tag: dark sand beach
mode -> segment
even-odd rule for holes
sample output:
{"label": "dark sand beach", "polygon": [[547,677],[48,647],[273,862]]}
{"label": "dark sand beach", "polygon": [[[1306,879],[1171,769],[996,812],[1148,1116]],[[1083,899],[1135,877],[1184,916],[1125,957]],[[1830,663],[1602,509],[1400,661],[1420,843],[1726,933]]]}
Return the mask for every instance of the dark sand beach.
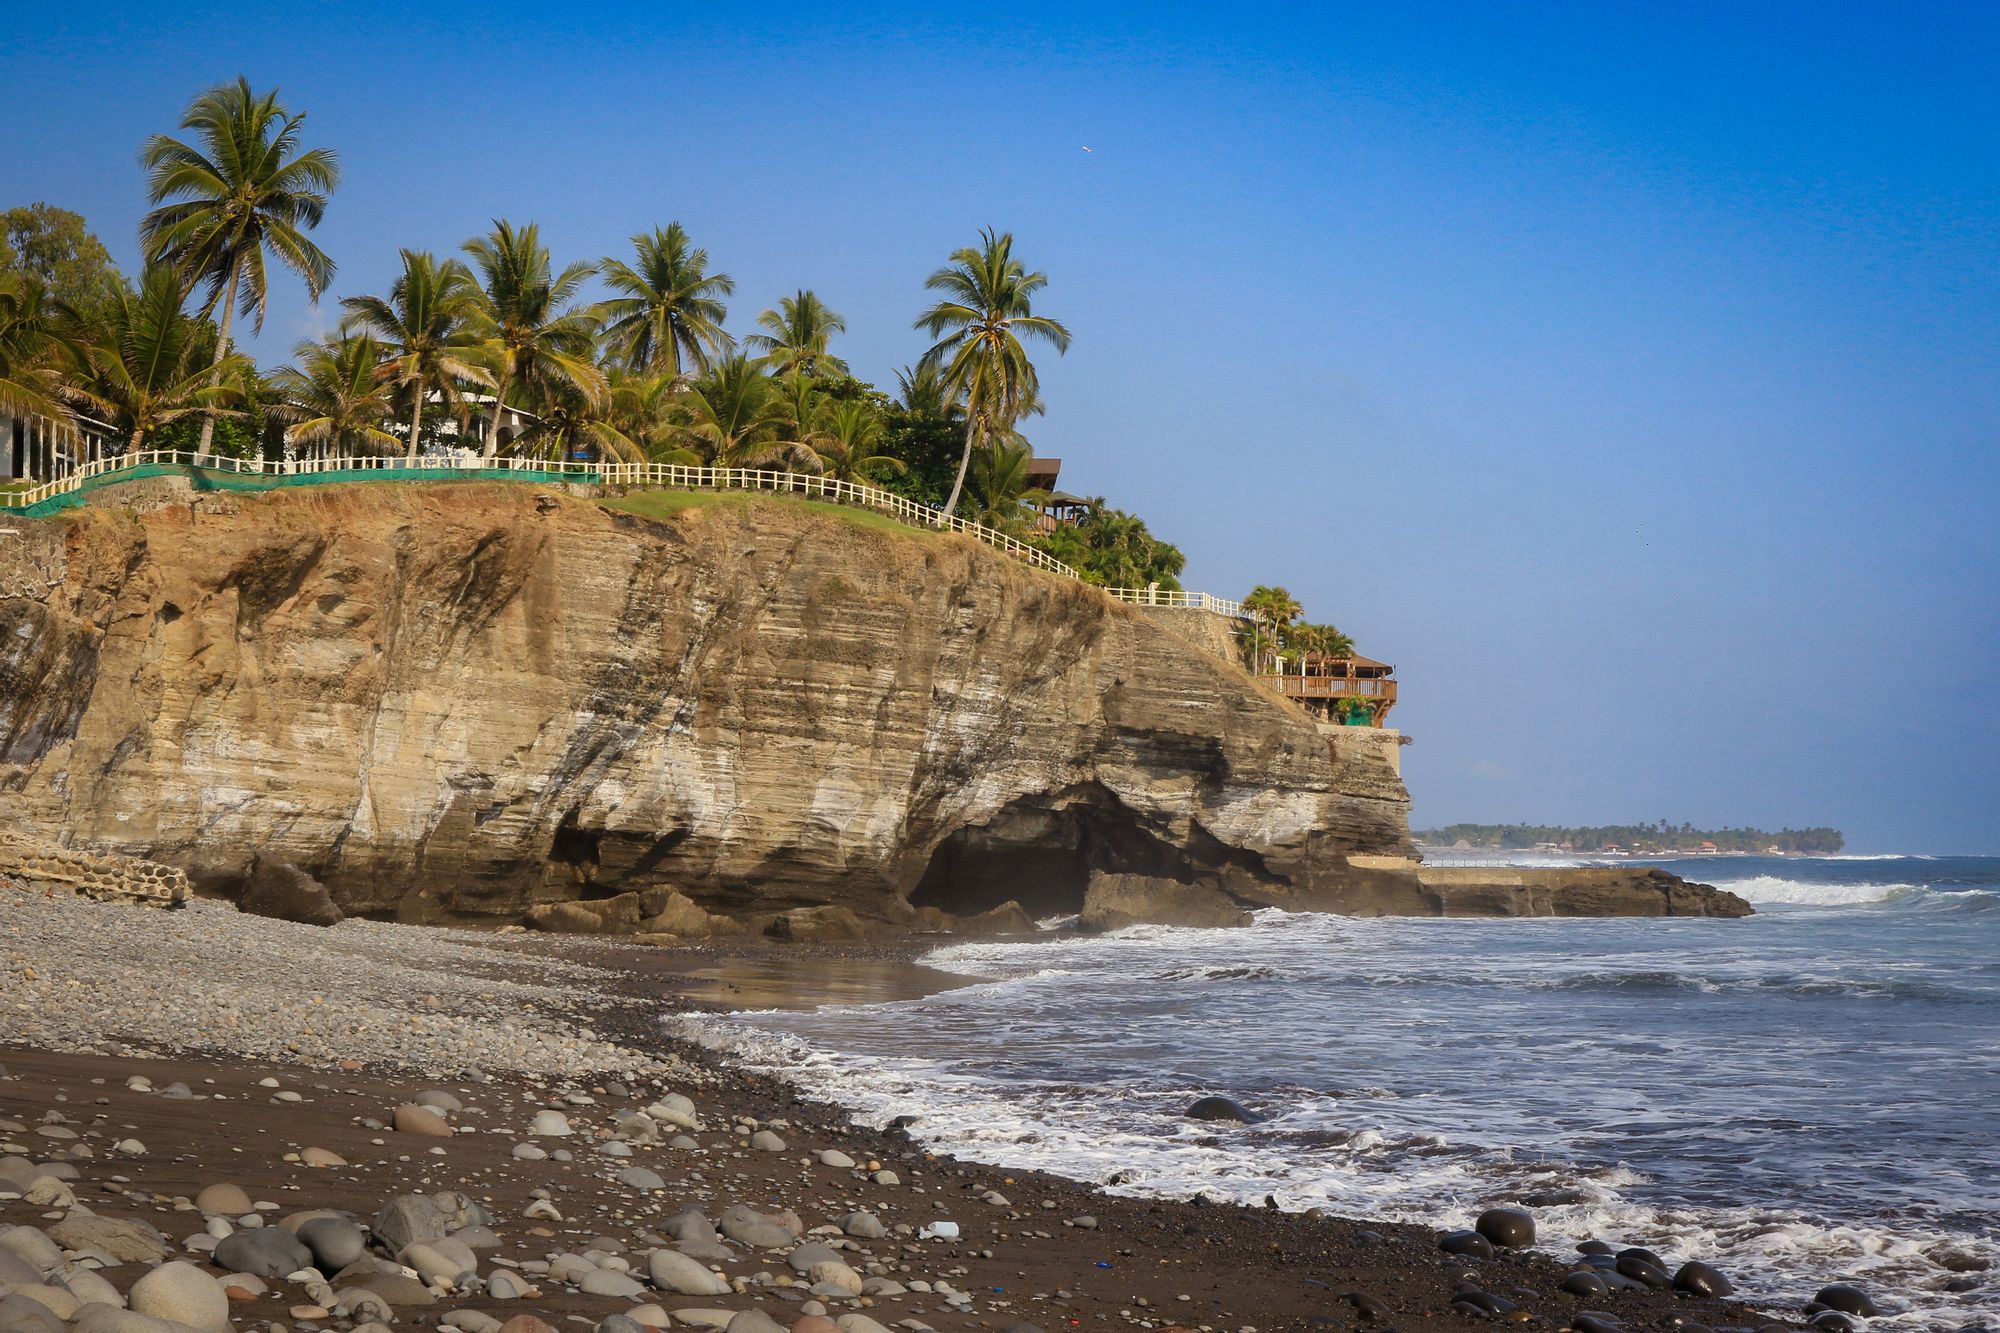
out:
{"label": "dark sand beach", "polygon": [[[899,1131],[855,1126],[834,1107],[800,1100],[785,1083],[736,1071],[661,1032],[671,1010],[910,995],[954,980],[908,963],[909,950],[739,945],[679,951],[350,922],[327,931],[246,917],[212,904],[173,914],[11,895],[1,945],[9,961],[1,1110],[8,1153],[73,1174],[74,1208],[159,1229],[167,1256],[205,1232],[192,1199],[212,1184],[240,1185],[269,1224],[321,1209],[371,1225],[398,1195],[453,1191],[478,1204],[498,1247],[477,1249],[477,1276],[390,1287],[425,1300],[392,1309],[399,1322],[479,1329],[528,1313],[557,1326],[635,1314],[642,1326],[740,1319],[740,1329],[791,1328],[821,1312],[854,1333],[880,1326],[951,1328],[1085,1327],[1458,1329],[1481,1319],[1591,1329],[1593,1310],[1633,1327],[1757,1328],[1772,1321],[1742,1305],[1640,1289],[1578,1299],[1559,1290],[1575,1255],[1505,1250],[1488,1260],[1446,1255],[1431,1230],[1195,1202],[1122,1198],[1059,1179],[930,1156]],[[730,1280],[728,1293],[697,1297],[660,1291],[647,1278],[650,1253],[679,1245],[668,1220],[693,1209],[716,1222],[735,1204],[781,1218],[788,1233],[777,1247],[726,1240],[687,1246]],[[79,941],[182,934],[208,943],[169,975],[70,985],[101,962],[69,955]],[[279,1274],[229,1306],[237,1327],[353,1328],[375,1307],[319,1316],[308,1288]],[[370,1018],[310,1034],[253,1033],[291,973],[316,989],[314,1011],[350,1006]],[[153,1020],[164,1007],[214,1005],[218,986],[241,986],[233,1049],[205,1038],[166,1043]],[[796,1244],[831,1243],[866,1294],[839,1294],[787,1265]],[[459,1102],[445,1138],[392,1129],[399,1107],[438,1090]],[[482,1014],[507,1040],[457,1067],[434,1035]],[[52,1228],[70,1209],[17,1196],[0,1202],[0,1223]],[[690,1099],[699,1130],[650,1119],[643,1110],[673,1092]],[[565,1115],[574,1133],[557,1139],[529,1134],[537,1112]],[[489,1281],[511,1263],[529,1294],[497,1299]],[[395,980],[403,969],[430,987],[412,1003],[394,1000]],[[550,1067],[554,1029],[575,1044],[574,1068]],[[123,1293],[150,1265],[131,1262],[102,1272]],[[309,1148],[337,1155],[346,1165],[312,1169],[297,1158]],[[502,1019],[490,1005],[513,984],[523,997]],[[52,1026],[49,996],[67,996],[74,1011]],[[957,1223],[957,1238],[921,1238],[924,1226]],[[657,1188],[619,1177],[634,1166],[658,1176]],[[335,1295],[361,1279],[353,1270],[330,1278]],[[370,994],[338,992],[345,975],[359,977]],[[275,1040],[291,1059],[257,1058]],[[179,1081],[193,1098],[161,1095]]]}

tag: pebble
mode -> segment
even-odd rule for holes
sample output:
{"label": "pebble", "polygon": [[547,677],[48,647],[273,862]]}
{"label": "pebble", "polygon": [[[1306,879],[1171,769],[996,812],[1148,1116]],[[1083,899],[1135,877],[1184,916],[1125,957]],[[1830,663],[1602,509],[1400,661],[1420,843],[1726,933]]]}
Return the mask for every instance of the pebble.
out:
{"label": "pebble", "polygon": [[1878,1307],[1862,1289],[1849,1284],[1833,1284],[1821,1288],[1814,1298],[1815,1302],[1838,1312],[1872,1318],[1880,1314]]}
{"label": "pebble", "polygon": [[232,1183],[216,1183],[203,1188],[195,1197],[195,1206],[201,1211],[208,1214],[220,1214],[233,1217],[253,1212],[253,1204],[246,1191]]}
{"label": "pebble", "polygon": [[530,1135],[538,1137],[565,1137],[574,1133],[568,1118],[561,1113],[551,1110],[544,1110],[535,1114],[531,1121],[528,1131]]}
{"label": "pebble", "polygon": [[447,1121],[433,1109],[412,1103],[407,1103],[396,1107],[393,1116],[393,1127],[398,1132],[429,1137],[452,1137],[453,1130]]}

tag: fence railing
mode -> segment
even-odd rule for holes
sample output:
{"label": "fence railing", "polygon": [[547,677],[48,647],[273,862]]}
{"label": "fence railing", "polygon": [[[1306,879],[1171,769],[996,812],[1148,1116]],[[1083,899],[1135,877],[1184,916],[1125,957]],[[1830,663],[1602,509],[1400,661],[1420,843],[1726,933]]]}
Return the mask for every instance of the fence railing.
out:
{"label": "fence railing", "polygon": [[1207,611],[1234,619],[1251,619],[1250,614],[1241,602],[1218,598],[1206,593],[1150,588],[1118,588],[1106,590],[1118,601],[1135,605],[1175,609],[1189,609]]}
{"label": "fence railing", "polygon": [[[435,455],[412,458],[373,455],[271,461],[213,456],[200,459],[187,451],[142,451],[84,463],[62,478],[30,488],[0,492],[0,510],[29,511],[53,499],[123,480],[182,468],[268,479],[281,486],[291,479],[323,477],[328,483],[364,479],[342,474],[373,473],[379,478],[491,479],[691,490],[751,491],[788,494],[865,507],[915,527],[965,534],[1036,568],[1084,582],[1079,571],[1008,534],[876,487],[817,475],[765,469],[699,467],[654,463],[611,463]],[[1198,609],[1233,618],[1247,618],[1241,604],[1204,594],[1146,589],[1106,588],[1111,597],[1127,604]]]}

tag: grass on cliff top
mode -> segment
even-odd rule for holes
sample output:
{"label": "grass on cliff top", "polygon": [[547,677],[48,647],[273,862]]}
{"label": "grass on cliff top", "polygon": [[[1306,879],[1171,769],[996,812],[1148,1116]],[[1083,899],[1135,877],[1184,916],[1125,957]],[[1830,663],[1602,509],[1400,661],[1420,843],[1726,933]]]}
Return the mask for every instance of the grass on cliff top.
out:
{"label": "grass on cliff top", "polygon": [[605,507],[663,521],[686,511],[765,504],[784,505],[835,518],[861,528],[894,532],[907,535],[920,535],[922,531],[888,516],[871,510],[798,497],[740,492],[698,492],[663,490],[647,490],[603,498],[597,502]]}

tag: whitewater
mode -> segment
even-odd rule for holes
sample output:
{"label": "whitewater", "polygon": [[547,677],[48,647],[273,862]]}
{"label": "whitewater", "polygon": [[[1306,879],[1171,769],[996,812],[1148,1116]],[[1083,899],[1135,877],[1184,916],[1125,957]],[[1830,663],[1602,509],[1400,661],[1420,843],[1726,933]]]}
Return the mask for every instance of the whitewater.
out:
{"label": "whitewater", "polygon": [[[1111,936],[950,945],[924,961],[980,983],[903,1003],[682,1019],[688,1033],[879,1123],[914,1113],[925,1145],[991,1163],[1055,1171],[1124,1193],[1216,1197],[1450,1227],[1499,1202],[1531,1206],[1550,1247],[1596,1237],[1716,1264],[1750,1301],[1794,1309],[1826,1281],[1859,1281],[1877,1295],[1894,1327],[1956,1329],[2000,1316],[2000,858],[1716,858],[1667,868],[1750,898],[1759,915],[1742,921],[1679,919],[1494,920],[1364,919],[1263,912],[1247,930],[1136,928]],[[1271,1118],[1250,1127],[1186,1121],[1179,1112],[1205,1093],[1229,1094]]]}

